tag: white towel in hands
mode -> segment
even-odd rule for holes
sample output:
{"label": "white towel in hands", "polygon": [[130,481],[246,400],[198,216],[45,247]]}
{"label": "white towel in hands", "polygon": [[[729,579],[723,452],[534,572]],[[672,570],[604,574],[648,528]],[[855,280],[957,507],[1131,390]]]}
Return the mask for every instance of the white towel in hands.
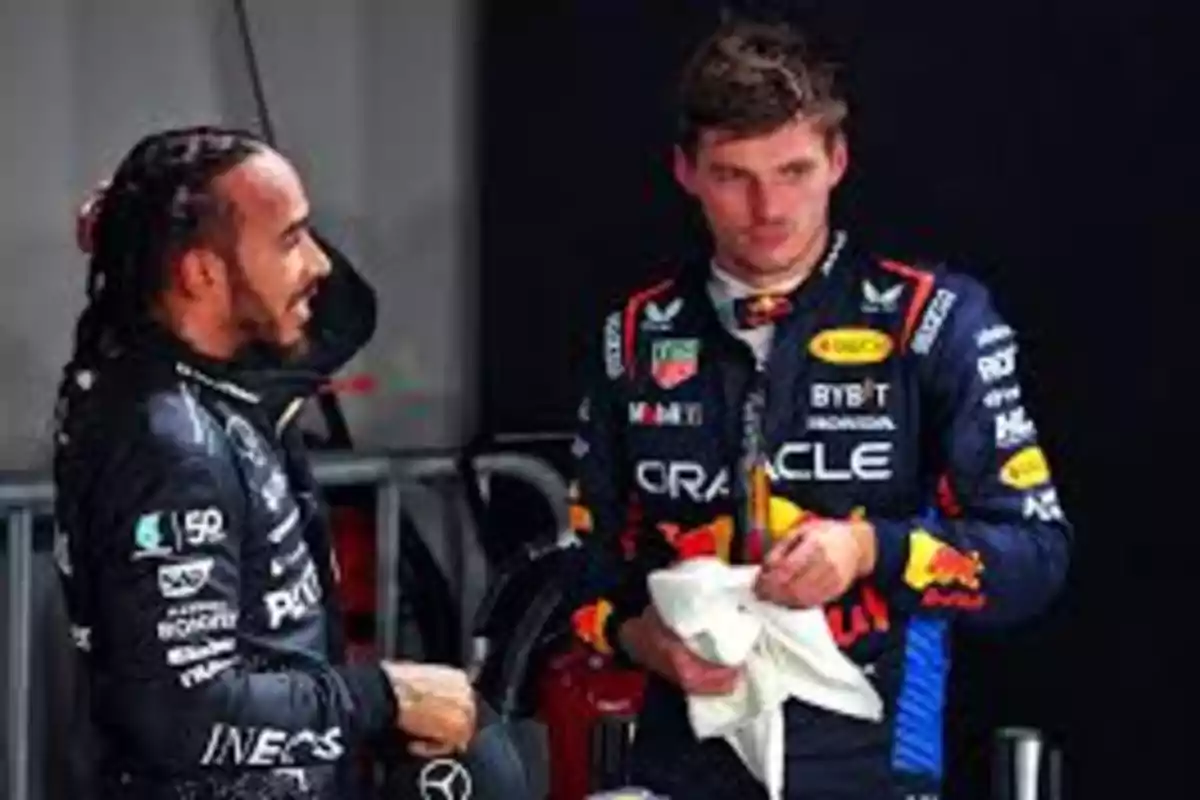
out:
{"label": "white towel in hands", "polygon": [[834,641],[821,608],[794,610],[758,600],[752,592],[759,566],[731,566],[716,558],[704,557],[687,560],[649,575],[649,591],[654,606],[666,625],[682,638],[698,656],[716,663],[742,667],[744,675],[731,695],[688,697],[689,719],[698,738],[725,737],[753,774],[765,785],[771,800],[782,799],[784,775],[784,701],[791,697],[849,716],[876,721],[882,719],[882,701],[861,670],[842,653]]}

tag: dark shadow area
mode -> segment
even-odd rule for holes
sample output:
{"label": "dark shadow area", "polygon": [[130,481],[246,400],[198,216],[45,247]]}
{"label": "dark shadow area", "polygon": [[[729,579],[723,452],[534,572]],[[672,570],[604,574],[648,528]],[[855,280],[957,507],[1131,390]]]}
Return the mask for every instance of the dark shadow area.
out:
{"label": "dark shadow area", "polygon": [[[989,4],[840,2],[740,4],[811,10],[805,18],[843,61],[852,103],[852,171],[836,213],[861,241],[890,256],[950,258],[992,286],[999,307],[1021,333],[1029,399],[1079,537],[1069,591],[1045,619],[996,637],[965,632],[958,638],[948,737],[952,798],[984,797],[989,731],[1006,724],[1039,725],[1066,743],[1070,797],[1151,796],[1185,777],[1181,734],[1166,731],[1165,687],[1176,685],[1186,626],[1190,533],[1178,531],[1187,512],[1183,482],[1190,471],[1166,450],[1189,451],[1195,426],[1181,381],[1192,366],[1194,271],[1190,226],[1197,217],[1189,179],[1196,174],[1189,113],[1195,12],[1181,3],[1098,4],[1052,0]],[[484,14],[480,126],[483,320],[480,339],[485,422],[491,431],[570,429],[577,402],[576,371],[585,337],[599,330],[602,309],[624,292],[650,283],[691,247],[704,246],[697,218],[672,185],[668,165],[673,121],[667,104],[680,59],[696,34],[715,20],[718,2],[540,1],[520,12],[493,2]]]}

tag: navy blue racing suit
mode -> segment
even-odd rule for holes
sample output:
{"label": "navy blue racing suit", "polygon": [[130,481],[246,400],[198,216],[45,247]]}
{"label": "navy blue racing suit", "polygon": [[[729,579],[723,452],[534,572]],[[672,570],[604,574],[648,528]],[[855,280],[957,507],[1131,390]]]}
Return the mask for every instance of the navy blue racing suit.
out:
{"label": "navy blue racing suit", "polygon": [[208,798],[341,798],[353,796],[351,762],[357,747],[394,728],[395,700],[379,666],[345,664],[329,532],[315,482],[307,465],[296,417],[304,399],[371,338],[375,320],[375,293],[337,256],[314,301],[308,352],[287,367],[270,357],[225,364],[200,356],[166,331],[149,323],[133,345],[118,356],[77,370],[60,413],[56,478],[57,551],[76,648],[80,653],[97,752],[93,790],[98,797],[185,800]]}
{"label": "navy blue racing suit", "polygon": [[[787,704],[786,779],[788,800],[937,797],[942,777],[942,723],[950,623],[1001,626],[1029,618],[1045,608],[1064,582],[1072,536],[1022,391],[1017,364],[1018,340],[979,282],[941,265],[927,270],[881,259],[848,245],[840,233],[819,269],[788,297],[775,326],[768,358],[759,370],[749,348],[723,325],[708,289],[709,265],[684,268],[676,277],[633,295],[606,318],[588,374],[575,449],[578,470],[573,517],[605,585],[602,599],[575,617],[584,640],[626,662],[616,632],[648,605],[647,574],[691,555],[708,554],[736,562],[758,558],[749,541],[747,450],[757,441],[772,497],[785,499],[803,511],[834,519],[864,516],[875,528],[878,552],[875,571],[824,608],[831,632],[842,650],[859,665],[885,701],[883,724],[852,719],[792,700]],[[722,741],[695,741],[680,690],[651,674],[634,750],[635,782],[675,798],[745,798],[763,791]],[[757,439],[746,438],[747,399],[764,399]]]}

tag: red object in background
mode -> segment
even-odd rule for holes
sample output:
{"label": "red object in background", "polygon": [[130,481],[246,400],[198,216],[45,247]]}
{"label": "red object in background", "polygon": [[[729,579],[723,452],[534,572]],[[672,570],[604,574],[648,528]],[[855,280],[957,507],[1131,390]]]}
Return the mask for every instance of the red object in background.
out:
{"label": "red object in background", "polygon": [[589,781],[592,768],[592,736],[594,725],[607,717],[623,718],[636,716],[641,707],[645,682],[643,672],[616,668],[610,659],[581,644],[551,659],[539,678],[537,707],[541,718],[547,727],[549,756],[549,800],[584,800],[590,789]]}
{"label": "red object in background", "polygon": [[350,395],[364,395],[371,394],[377,391],[379,387],[379,381],[373,374],[361,373],[342,378],[332,379],[322,386],[320,391],[327,394]]}
{"label": "red object in background", "polygon": [[330,509],[333,541],[340,576],[338,591],[343,612],[347,618],[375,617],[375,533],[372,515],[358,508],[342,506]]}

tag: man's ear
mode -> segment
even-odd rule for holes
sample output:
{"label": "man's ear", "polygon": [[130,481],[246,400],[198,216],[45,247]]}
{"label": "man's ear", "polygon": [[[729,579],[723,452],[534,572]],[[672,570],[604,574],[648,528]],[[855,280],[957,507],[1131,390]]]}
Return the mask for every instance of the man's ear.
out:
{"label": "man's ear", "polygon": [[208,295],[224,286],[228,279],[225,262],[214,252],[206,248],[189,248],[177,260],[173,276],[178,290],[186,296],[194,298]]}
{"label": "man's ear", "polygon": [[849,163],[849,146],[847,136],[839,130],[830,137],[828,149],[831,164],[830,179],[830,189],[837,187],[845,176]]}
{"label": "man's ear", "polygon": [[694,187],[695,165],[690,157],[681,146],[676,145],[673,150],[673,162],[672,166],[675,179],[684,191],[691,195],[695,194]]}

